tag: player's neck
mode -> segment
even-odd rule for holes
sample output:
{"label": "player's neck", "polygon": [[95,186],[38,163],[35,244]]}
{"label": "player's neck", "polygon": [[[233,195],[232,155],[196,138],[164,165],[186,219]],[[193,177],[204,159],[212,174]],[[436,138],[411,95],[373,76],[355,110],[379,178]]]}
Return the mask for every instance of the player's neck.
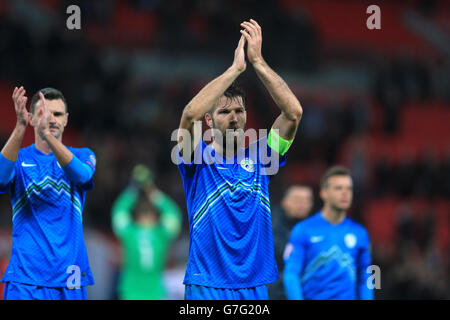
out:
{"label": "player's neck", "polygon": [[336,225],[340,223],[344,220],[346,216],[346,212],[343,210],[337,210],[328,206],[325,205],[323,209],[322,210],[322,214],[323,218],[329,222],[334,225]]}
{"label": "player's neck", "polygon": [[[35,146],[38,150],[47,155],[53,152],[48,143],[39,136],[40,135],[36,133],[35,136]],[[58,140],[61,141],[61,137],[59,137]]]}

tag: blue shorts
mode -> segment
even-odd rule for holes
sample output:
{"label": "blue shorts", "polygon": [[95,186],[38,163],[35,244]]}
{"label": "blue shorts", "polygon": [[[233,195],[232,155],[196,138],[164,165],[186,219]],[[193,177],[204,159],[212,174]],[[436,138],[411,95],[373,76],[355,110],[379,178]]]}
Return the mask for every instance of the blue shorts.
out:
{"label": "blue shorts", "polygon": [[268,300],[268,291],[266,285],[263,285],[255,287],[239,289],[217,288],[203,286],[197,285],[185,285],[185,300]]}
{"label": "blue shorts", "polygon": [[4,287],[3,300],[87,300],[86,286],[79,289],[70,289],[63,287],[46,287],[26,284],[13,282],[6,282]]}

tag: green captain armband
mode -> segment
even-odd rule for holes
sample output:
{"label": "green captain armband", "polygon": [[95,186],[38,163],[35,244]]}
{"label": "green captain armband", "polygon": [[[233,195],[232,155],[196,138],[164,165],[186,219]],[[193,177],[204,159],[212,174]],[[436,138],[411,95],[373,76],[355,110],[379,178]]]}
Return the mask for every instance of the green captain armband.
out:
{"label": "green captain armband", "polygon": [[272,128],[269,133],[267,142],[269,147],[273,150],[277,152],[282,156],[287,152],[291,145],[294,139],[290,140],[288,140],[284,139],[277,134],[273,128]]}

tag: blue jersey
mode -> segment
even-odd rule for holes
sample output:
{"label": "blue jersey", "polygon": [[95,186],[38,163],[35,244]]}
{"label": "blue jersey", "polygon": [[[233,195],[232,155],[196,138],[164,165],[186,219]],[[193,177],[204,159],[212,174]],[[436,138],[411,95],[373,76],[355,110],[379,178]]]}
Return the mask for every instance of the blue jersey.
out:
{"label": "blue jersey", "polygon": [[[68,278],[72,275],[73,266],[78,266],[81,274],[81,286],[92,285],[94,281],[89,265],[84,239],[82,224],[82,213],[85,201],[85,195],[87,191],[93,188],[93,179],[82,185],[76,185],[70,181],[58,163],[53,153],[47,155],[38,150],[34,144],[20,150],[18,156],[13,173],[8,184],[0,188],[1,193],[10,192],[12,211],[12,249],[9,263],[1,282],[11,281],[40,286],[51,287],[66,287]],[[87,148],[68,148],[81,161],[89,165],[93,173],[95,169],[95,154]]]}
{"label": "blue jersey", "polygon": [[336,299],[340,300],[373,299],[373,290],[368,288],[367,281],[370,275],[367,270],[371,263],[370,242],[368,233],[364,227],[347,217],[340,224],[334,225],[329,222],[319,212],[311,217],[297,224],[292,231],[289,242],[286,247],[284,256],[285,260],[284,281],[288,299],[323,300]]}
{"label": "blue jersey", "polygon": [[[278,271],[274,257],[273,236],[272,232],[270,204],[268,189],[270,179],[285,162],[285,156],[280,157],[268,147],[266,137],[252,144],[240,155],[227,162],[223,156],[219,162],[214,149],[202,141],[195,150],[195,160],[202,159],[186,165],[181,158],[178,166],[181,173],[187,204],[190,232],[190,244],[187,268],[184,283],[217,288],[249,288],[273,282],[278,279]],[[270,158],[270,164],[265,160]]]}

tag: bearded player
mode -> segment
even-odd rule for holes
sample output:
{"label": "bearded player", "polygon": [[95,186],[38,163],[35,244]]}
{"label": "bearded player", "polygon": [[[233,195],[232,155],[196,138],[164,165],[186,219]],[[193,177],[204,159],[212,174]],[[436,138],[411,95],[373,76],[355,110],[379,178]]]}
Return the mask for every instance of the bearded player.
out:
{"label": "bearded player", "polygon": [[[233,63],[225,72],[205,86],[188,104],[183,111],[178,132],[178,166],[181,173],[186,198],[190,230],[189,258],[185,278],[185,299],[253,300],[268,299],[267,284],[278,280],[278,271],[275,263],[268,187],[270,179],[286,161],[286,153],[293,141],[302,115],[302,107],[283,79],[273,71],[262,57],[262,29],[254,19],[242,23],[241,37],[235,51]],[[268,134],[244,148],[246,118],[245,97],[243,92],[234,82],[246,69],[244,44],[247,44],[247,59],[281,111]],[[209,146],[203,141],[196,142],[194,131],[195,126],[203,118],[212,130],[213,142]]]}

